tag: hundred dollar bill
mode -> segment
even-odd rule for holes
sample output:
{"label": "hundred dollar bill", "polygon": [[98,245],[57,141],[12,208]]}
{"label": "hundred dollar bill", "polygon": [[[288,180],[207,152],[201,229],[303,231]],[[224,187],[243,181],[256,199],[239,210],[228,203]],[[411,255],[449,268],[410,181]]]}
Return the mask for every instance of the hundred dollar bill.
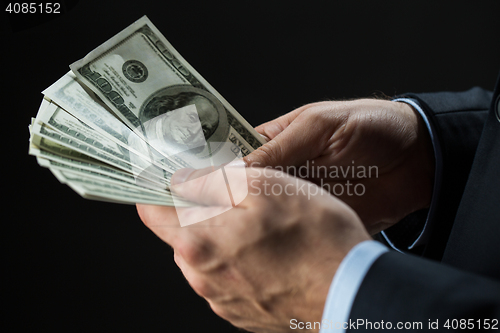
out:
{"label": "hundred dollar bill", "polygon": [[167,159],[153,148],[144,140],[138,140],[137,135],[128,127],[111,113],[85,90],[77,81],[77,79],[72,72],[69,72],[42,92],[43,94],[53,102],[60,106],[66,111],[93,129],[131,151],[147,160],[151,160],[162,165],[168,170],[174,170],[187,166],[177,161],[172,161]]}
{"label": "hundred dollar bill", "polygon": [[120,179],[100,173],[95,172],[87,169],[81,169],[74,165],[55,161],[37,157],[37,161],[39,165],[46,168],[60,170],[64,176],[66,172],[72,175],[78,176],[83,179],[120,186],[123,188],[127,188],[143,193],[153,195],[162,199],[168,199],[169,202],[172,201],[172,197],[167,190],[160,191],[146,188],[136,185],[135,182],[126,182]]}
{"label": "hundred dollar bill", "polygon": [[110,165],[75,150],[69,147],[60,145],[55,142],[42,137],[38,137],[33,133],[33,129],[36,119],[32,117],[32,121],[29,126],[30,134],[29,154],[37,157],[39,164],[44,167],[49,167],[49,163],[39,163],[42,161],[49,160],[53,168],[55,164],[67,166],[73,171],[77,170],[84,173],[96,175],[98,174],[104,177],[109,177],[125,183],[134,184],[144,188],[151,189],[165,193],[171,194],[164,184],[160,182],[151,181],[150,179],[144,178],[144,175],[135,176],[127,172],[122,171]]}
{"label": "hundred dollar bill", "polygon": [[155,193],[159,193],[163,195],[171,195],[170,192],[163,187],[157,185],[144,179],[139,182],[134,176],[111,167],[100,163],[91,163],[79,160],[70,159],[60,155],[54,154],[48,151],[42,150],[31,143],[29,151],[30,155],[36,156],[40,166],[48,168],[63,169],[88,176],[88,177],[100,180],[108,180],[114,183],[134,187],[139,186],[143,188],[154,190]]}
{"label": "hundred dollar bill", "polygon": [[[198,159],[206,159],[216,154],[224,142],[232,142],[240,151],[234,153],[245,156],[264,143],[263,139],[207,81],[191,67],[149,20],[145,16],[94,50],[83,59],[73,63],[70,67],[82,84],[92,90],[113,112],[120,119],[136,133],[165,156],[170,157],[175,155],[192,165]],[[228,160],[233,160],[229,155]]]}
{"label": "hundred dollar bill", "polygon": [[[140,203],[158,205],[166,205],[170,206],[174,204],[168,199],[164,199],[155,194],[146,193],[142,190],[138,189],[136,190],[102,181],[96,181],[67,171],[63,171],[58,169],[50,168],[49,170],[53,173],[60,182],[69,186],[84,198],[102,201],[129,204],[133,204]],[[188,203],[181,203],[181,206],[192,206]]]}
{"label": "hundred dollar bill", "polygon": [[136,175],[140,174],[143,170],[153,166],[163,171],[167,180],[170,179],[174,171],[166,168],[156,161],[130,151],[128,146],[118,144],[114,141],[99,133],[66,112],[54,104],[50,104],[37,115],[37,121],[44,123],[64,134],[73,138],[73,140],[80,141],[87,144],[92,144],[95,148],[100,150],[104,153],[108,154],[134,166],[136,171]]}
{"label": "hundred dollar bill", "polygon": [[[32,137],[31,139],[33,144],[45,150],[52,151],[55,153],[66,153],[66,156],[71,158],[83,154],[99,161],[113,166],[114,167],[127,172],[137,177],[138,176],[145,178],[157,184],[161,184],[167,188],[168,181],[166,172],[153,166],[146,169],[138,168],[118,157],[103,151],[99,145],[91,140],[85,141],[76,139],[76,135],[67,134],[56,130],[44,123],[37,122],[33,125],[31,133]],[[58,146],[67,147],[66,151],[62,151]]]}
{"label": "hundred dollar bill", "polygon": [[175,196],[175,204],[179,203],[183,206],[191,206],[191,203],[179,197],[174,195],[168,190],[158,191],[159,190],[148,189],[131,182],[126,182],[111,176],[85,169],[81,169],[76,166],[70,164],[57,162],[52,160],[48,160],[38,156],[37,160],[40,166],[48,168],[52,170],[59,170],[60,179],[63,179],[63,183],[69,184],[70,183],[91,184],[95,187],[96,184],[100,184],[108,188],[114,188],[115,190],[126,191],[130,194],[143,197],[151,201],[151,200],[164,203],[161,205],[174,206],[174,196]]}
{"label": "hundred dollar bill", "polygon": [[[51,103],[51,101],[44,98],[41,103],[39,107],[38,114],[37,112],[37,117],[44,112]],[[31,128],[33,124],[37,121],[37,118],[32,117],[31,119],[30,128],[30,134],[31,132]]]}
{"label": "hundred dollar bill", "polygon": [[[35,120],[33,117],[31,126],[29,124],[30,137],[29,154],[35,156],[40,156],[47,159],[60,160],[69,160],[90,165],[94,165],[98,167],[107,167],[115,169],[109,165],[84,154],[50,140],[47,140],[43,138],[38,138],[33,129],[35,125]],[[126,173],[128,175],[133,178],[133,176]]]}
{"label": "hundred dollar bill", "polygon": [[[170,194],[171,191],[165,190],[165,185],[160,183],[154,182],[142,177],[136,177],[126,172],[121,171],[111,166],[55,143],[41,138],[38,143],[42,146],[40,148],[33,143],[30,144],[29,150],[29,154],[37,157],[37,160],[42,167],[55,168],[55,165],[62,166],[66,166],[73,171],[95,175],[100,175],[112,178],[123,183],[134,184],[148,189],[152,189],[164,193],[166,192]],[[40,163],[46,160],[50,162]]]}

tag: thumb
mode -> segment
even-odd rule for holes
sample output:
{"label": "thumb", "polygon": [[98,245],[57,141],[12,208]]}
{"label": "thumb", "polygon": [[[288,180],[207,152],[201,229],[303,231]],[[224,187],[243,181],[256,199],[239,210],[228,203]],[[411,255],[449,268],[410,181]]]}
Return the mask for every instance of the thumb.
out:
{"label": "thumb", "polygon": [[287,126],[275,136],[268,136],[272,139],[242,159],[248,167],[266,167],[289,166],[295,166],[302,165],[306,161],[317,157],[323,149],[325,133],[328,133],[322,128],[325,124],[315,124],[313,118],[307,117],[299,117]]}
{"label": "thumb", "polygon": [[[248,167],[264,167],[268,166],[273,167],[282,164],[282,153],[288,153],[280,151],[281,147],[286,148],[288,146],[281,141],[287,141],[286,138],[289,135],[282,135],[283,132],[288,132],[288,128],[295,120],[307,107],[303,106],[275,119],[265,123],[255,128],[257,132],[263,136],[268,142],[250,154],[243,158],[243,160]],[[281,138],[277,137],[281,135]]]}

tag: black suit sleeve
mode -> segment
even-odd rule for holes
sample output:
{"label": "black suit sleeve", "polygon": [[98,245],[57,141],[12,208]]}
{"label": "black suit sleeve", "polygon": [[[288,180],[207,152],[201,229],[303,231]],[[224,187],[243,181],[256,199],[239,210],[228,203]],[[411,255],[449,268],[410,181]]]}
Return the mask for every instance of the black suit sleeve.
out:
{"label": "black suit sleeve", "polygon": [[[381,256],[373,265],[367,274],[357,294],[350,316],[351,321],[363,320],[374,323],[389,322],[394,326],[389,331],[393,331],[398,322],[422,323],[422,331],[426,331],[430,321],[439,323],[439,331],[449,331],[443,327],[447,319],[474,319],[475,329],[471,331],[476,331],[478,326],[477,319],[499,320],[500,316],[500,285],[497,280],[492,280],[457,270],[451,267],[411,255],[405,255],[393,252],[389,252]],[[370,327],[358,327],[358,329],[370,331]]]}
{"label": "black suit sleeve", "polygon": [[[498,189],[494,185],[483,189],[489,192],[478,201],[477,191],[482,191],[474,186],[475,192],[466,184],[470,174],[486,177],[487,184],[497,184],[499,178],[497,159],[499,151],[497,142],[500,138],[499,125],[493,114],[492,94],[477,87],[461,93],[408,94],[405,96],[417,100],[435,129],[442,156],[442,163],[440,191],[436,199],[437,209],[431,222],[433,227],[423,256],[445,262],[441,263],[418,257],[391,252],[384,254],[371,266],[358,291],[350,315],[351,320],[363,319],[371,322],[390,321],[394,324],[398,322],[422,322],[422,330],[429,330],[429,321],[438,320],[440,331],[448,331],[443,325],[450,319],[500,319],[500,277],[498,271],[500,247],[498,241],[498,222],[497,207]],[[481,224],[481,237],[476,237],[473,244],[468,244],[467,251],[461,251],[457,260],[451,261],[442,256],[444,249],[450,258],[450,243],[455,244],[455,248],[462,248],[472,231]],[[456,220],[459,205],[461,210],[484,212],[483,217],[474,214],[475,218],[460,219],[461,228],[454,228],[450,238],[452,227]],[[464,261],[477,263],[477,265],[461,265]],[[465,200],[466,207],[461,197],[471,197],[475,200]],[[453,262],[453,267],[461,267],[465,270],[450,267],[447,263]],[[484,223],[480,224],[476,219],[482,219]],[[473,330],[477,330],[477,320],[475,325]]]}
{"label": "black suit sleeve", "polygon": [[[492,99],[492,92],[476,87],[464,92],[420,93],[422,94],[409,93],[398,97],[414,98],[422,108],[434,129],[437,136],[437,143],[440,147],[442,160],[442,168],[439,172],[440,176],[437,180],[439,189],[438,197],[433,199],[436,206],[432,221],[430,221],[430,239],[423,252],[423,256],[437,260],[441,259],[467,180]],[[398,242],[398,234],[402,233],[403,228],[398,224],[385,232]],[[426,214],[421,214],[418,218],[425,219]],[[407,247],[403,243],[400,247]]]}

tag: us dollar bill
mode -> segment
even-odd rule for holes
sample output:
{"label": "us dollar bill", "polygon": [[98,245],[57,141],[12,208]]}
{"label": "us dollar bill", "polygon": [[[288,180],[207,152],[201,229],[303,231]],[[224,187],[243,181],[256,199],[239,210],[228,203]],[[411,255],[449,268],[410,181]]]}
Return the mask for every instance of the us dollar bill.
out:
{"label": "us dollar bill", "polygon": [[[165,169],[173,171],[186,166],[181,163],[183,161],[167,159],[153,148],[145,140],[138,140],[135,133],[121,121],[112,114],[108,108],[104,106],[84,89],[78,82],[76,77],[72,72],[68,72],[61,78],[42,92],[46,98],[53,102],[97,132],[138,155],[140,155],[146,160],[151,160],[156,164],[162,164]],[[41,105],[39,114],[44,111]]]}
{"label": "us dollar bill", "polygon": [[92,140],[84,141],[77,139],[77,134],[73,133],[64,133],[55,129],[44,123],[37,122],[32,125],[31,140],[34,145],[48,151],[63,154],[70,158],[76,158],[80,155],[88,156],[103,163],[107,164],[133,175],[145,178],[150,181],[166,188],[168,187],[168,178],[166,173],[158,168],[154,167],[150,167],[143,169],[103,150],[102,147]]}
{"label": "us dollar bill", "polygon": [[[90,162],[72,159],[40,149],[33,144],[31,144],[29,150],[29,154],[37,157],[37,160],[40,166],[52,169],[63,169],[84,175],[87,177],[105,181],[108,180],[112,182],[134,187],[138,186],[137,178],[130,174],[100,163],[94,161]],[[150,189],[163,195],[171,195],[170,191],[163,188],[154,183],[149,182],[145,179],[141,179],[140,183],[142,188]]]}
{"label": "us dollar bill", "polygon": [[78,176],[83,179],[90,180],[96,182],[107,183],[120,186],[123,188],[127,188],[152,195],[156,196],[158,198],[167,199],[172,201],[171,195],[165,190],[162,191],[150,189],[139,186],[134,182],[126,182],[120,179],[86,169],[80,168],[75,165],[67,163],[63,163],[52,160],[41,158],[43,157],[37,157],[37,161],[40,166],[50,169],[60,170],[64,176],[66,173],[71,175]]}
{"label": "us dollar bill", "polygon": [[153,159],[149,159],[146,155],[135,153],[129,150],[129,146],[118,143],[103,135],[71,115],[56,105],[51,103],[37,115],[37,121],[44,123],[61,132],[71,137],[75,140],[90,144],[106,153],[122,160],[136,167],[138,171],[145,169],[153,165],[158,168],[164,170],[166,178],[169,179],[174,171],[163,165]]}
{"label": "us dollar bill", "polygon": [[[95,93],[113,113],[140,137],[145,140],[163,155],[173,159],[174,156],[193,166],[197,159],[207,159],[217,153],[225,142],[231,142],[241,151],[236,153],[245,156],[263,144],[264,140],[228,102],[179,54],[145,15],[133,24],[97,48],[82,59],[69,66],[80,82]],[[233,159],[228,155],[228,161]]]}
{"label": "us dollar bill", "polygon": [[[153,194],[147,192],[140,188],[134,189],[121,185],[115,184],[101,180],[97,181],[72,172],[54,168],[49,169],[60,182],[69,186],[76,192],[85,198],[95,200],[104,201],[127,204],[131,204],[142,203],[147,204],[172,206],[173,202],[171,198],[164,198],[155,193]],[[187,202],[183,202],[179,205],[188,207],[193,205]],[[175,203],[177,207],[177,199]]]}
{"label": "us dollar bill", "polygon": [[70,66],[72,70],[46,89],[36,118],[32,118],[29,127],[30,135],[29,154],[36,156],[39,165],[48,169],[63,183],[68,185],[84,198],[121,203],[144,203],[160,205],[191,206],[192,204],[170,192],[170,179],[176,170],[186,167],[202,167],[220,165],[245,156],[264,143],[263,139],[209,83],[191,67],[147,18],[143,17],[89,54],[83,59]]}

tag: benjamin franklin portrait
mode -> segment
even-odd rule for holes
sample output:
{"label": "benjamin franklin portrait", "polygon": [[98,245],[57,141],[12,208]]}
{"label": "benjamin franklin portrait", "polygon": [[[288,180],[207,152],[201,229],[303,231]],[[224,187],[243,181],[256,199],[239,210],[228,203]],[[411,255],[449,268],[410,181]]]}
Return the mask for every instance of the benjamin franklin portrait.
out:
{"label": "benjamin franklin portrait", "polygon": [[188,152],[198,158],[204,158],[214,153],[217,148],[217,142],[224,143],[227,139],[229,129],[226,112],[221,102],[207,91],[188,85],[178,85],[159,90],[146,100],[140,110],[138,115],[142,125],[142,131],[148,142],[163,153],[168,155]]}

